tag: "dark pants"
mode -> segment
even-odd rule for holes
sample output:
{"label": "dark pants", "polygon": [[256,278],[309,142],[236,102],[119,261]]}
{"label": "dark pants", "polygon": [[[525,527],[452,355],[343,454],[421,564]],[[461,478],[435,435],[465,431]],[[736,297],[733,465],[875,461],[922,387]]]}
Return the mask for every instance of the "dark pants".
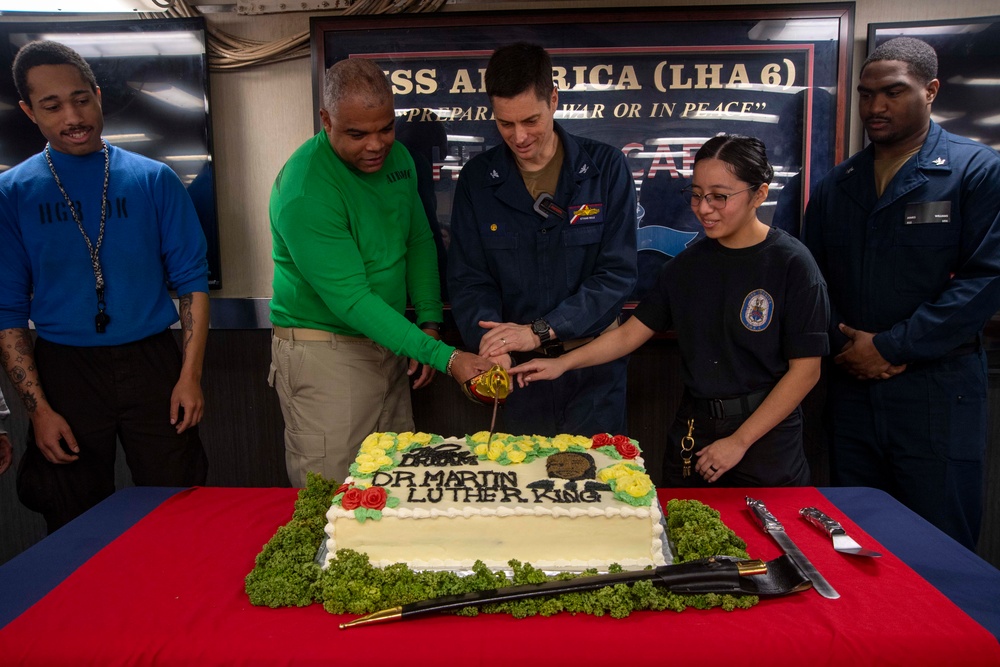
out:
{"label": "dark pants", "polygon": [[843,486],[866,486],[884,490],[965,546],[974,550],[980,528],[982,515],[987,418],[988,381],[985,354],[980,351],[934,362],[910,365],[904,372],[888,380],[857,381],[836,370],[831,375],[827,397],[832,435],[833,483]]}
{"label": "dark pants", "polygon": [[[515,434],[541,435],[550,437],[560,434],[591,436],[598,433],[627,434],[626,403],[626,374],[628,356],[606,364],[567,372],[557,380],[531,383],[523,389],[515,386],[504,406],[499,430]],[[520,362],[528,358],[519,354],[516,361]]]}
{"label": "dark pants", "polygon": [[[668,447],[664,460],[664,484],[668,487],[768,487],[809,485],[811,481],[809,467],[804,453],[801,408],[797,407],[789,416],[751,446],[737,465],[720,476],[718,480],[710,484],[694,470],[698,460],[696,452],[718,440],[734,433],[749,415],[733,418],[717,419],[694,410],[689,396],[685,395],[678,410],[675,420],[668,434]],[[681,441],[688,434],[688,418],[694,418],[694,447],[691,453],[690,475],[684,477]]]}
{"label": "dark pants", "polygon": [[196,427],[178,435],[170,420],[170,398],[181,368],[181,355],[169,330],[127,345],[99,347],[75,347],[56,344],[39,338],[35,346],[35,359],[43,390],[52,408],[66,419],[80,447],[79,459],[66,465],[49,463],[34,443],[33,429],[29,428],[27,450],[18,468],[18,495],[25,506],[44,515],[50,533],[115,492],[114,463],[119,438],[136,486],[188,486],[205,484],[208,463]]}

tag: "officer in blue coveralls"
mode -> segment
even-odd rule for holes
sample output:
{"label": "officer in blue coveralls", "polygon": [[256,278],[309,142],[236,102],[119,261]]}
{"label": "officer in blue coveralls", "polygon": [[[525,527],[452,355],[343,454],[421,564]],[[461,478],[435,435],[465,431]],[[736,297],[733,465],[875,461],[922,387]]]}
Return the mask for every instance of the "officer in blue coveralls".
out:
{"label": "officer in blue coveralls", "polygon": [[831,349],[838,350],[826,397],[831,421],[834,483],[849,486],[869,486],[886,490],[968,548],[975,548],[982,516],[985,445],[987,440],[987,368],[980,342],[984,325],[1000,307],[1000,155],[989,147],[949,133],[930,120],[931,106],[939,90],[936,53],[928,44],[912,38],[895,38],[876,49],[861,68],[858,112],[872,144],[828,173],[811,198],[805,215],[805,238],[827,280],[832,309]]}
{"label": "officer in blue coveralls", "polygon": [[[568,134],[553,121],[559,98],[552,81],[550,58],[542,47],[521,42],[497,49],[488,63],[484,81],[503,143],[473,158],[461,171],[453,206],[448,268],[452,311],[466,345],[509,369],[513,352],[521,361],[535,355],[557,355],[581,345],[617,325],[621,309],[636,281],[636,191],[624,154],[608,145]],[[509,432],[554,436],[559,433],[591,435],[599,432],[626,433],[626,357],[600,366],[568,373],[555,382],[538,383],[514,391],[506,401],[504,427]]]}

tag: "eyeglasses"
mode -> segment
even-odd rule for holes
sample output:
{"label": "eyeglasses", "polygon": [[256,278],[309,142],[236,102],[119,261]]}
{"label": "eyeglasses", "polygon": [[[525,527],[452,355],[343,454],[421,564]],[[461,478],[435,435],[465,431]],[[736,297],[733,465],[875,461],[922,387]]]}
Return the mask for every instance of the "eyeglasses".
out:
{"label": "eyeglasses", "polygon": [[698,208],[703,200],[708,203],[711,207],[718,210],[726,207],[729,198],[739,194],[759,188],[760,184],[751,186],[746,189],[736,192],[728,194],[723,194],[711,193],[703,195],[695,193],[689,188],[681,189],[681,195],[689,204],[693,208]]}

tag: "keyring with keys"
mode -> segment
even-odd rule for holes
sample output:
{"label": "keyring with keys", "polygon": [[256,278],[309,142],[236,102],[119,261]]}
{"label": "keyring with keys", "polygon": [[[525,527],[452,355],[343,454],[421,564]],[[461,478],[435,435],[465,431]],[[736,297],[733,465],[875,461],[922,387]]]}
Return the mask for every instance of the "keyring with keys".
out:
{"label": "keyring with keys", "polygon": [[681,443],[681,451],[683,467],[682,477],[689,477],[691,473],[692,452],[694,448],[694,440],[693,436],[694,418],[688,418],[688,430],[687,435],[682,438]]}

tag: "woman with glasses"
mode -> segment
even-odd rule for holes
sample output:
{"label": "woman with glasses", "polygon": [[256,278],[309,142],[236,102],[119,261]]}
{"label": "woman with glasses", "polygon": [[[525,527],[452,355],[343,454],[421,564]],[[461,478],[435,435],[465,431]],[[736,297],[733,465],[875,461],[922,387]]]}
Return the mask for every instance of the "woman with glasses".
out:
{"label": "woman with glasses", "polygon": [[824,279],[806,248],[791,235],[762,223],[756,213],[767,198],[773,172],[760,139],[724,134],[707,141],[695,156],[691,186],[683,192],[707,235],[667,263],[654,286],[622,326],[561,357],[532,360],[511,369],[521,384],[556,378],[568,370],[600,364],[631,353],[658,332],[675,331],[679,345],[685,393],[668,436],[664,475],[665,486],[770,486],[809,485],[810,475],[803,448],[801,402],[819,379],[821,357],[828,353],[829,304]]}

